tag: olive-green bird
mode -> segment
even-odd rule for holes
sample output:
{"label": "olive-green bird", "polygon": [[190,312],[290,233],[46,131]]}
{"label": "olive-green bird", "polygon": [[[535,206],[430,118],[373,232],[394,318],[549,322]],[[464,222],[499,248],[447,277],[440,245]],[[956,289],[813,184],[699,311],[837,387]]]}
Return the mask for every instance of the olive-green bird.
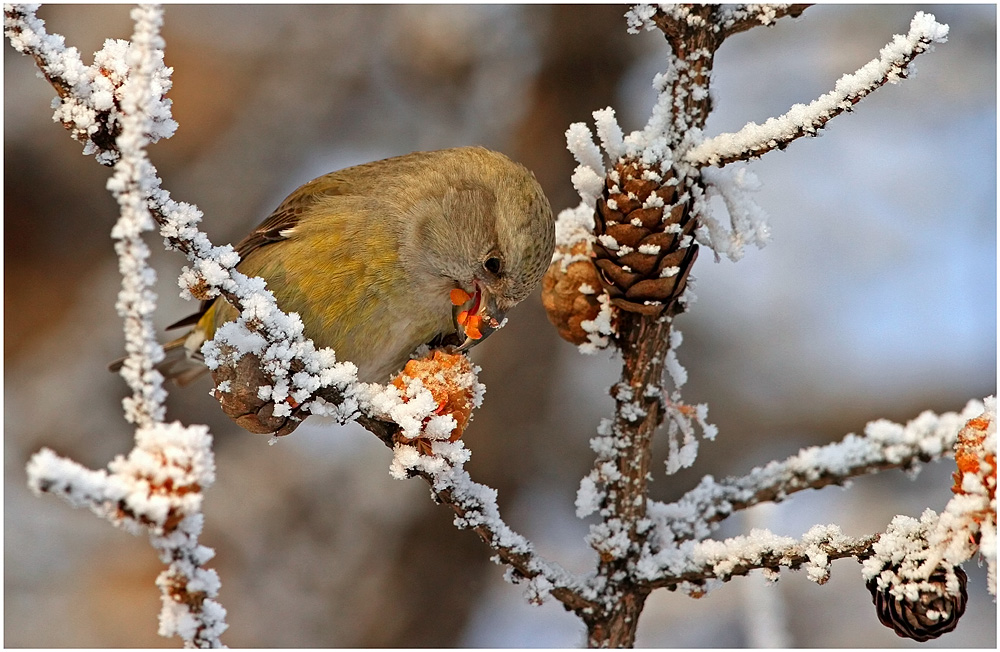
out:
{"label": "olive-green bird", "polygon": [[[347,168],[318,178],[298,188],[236,248],[242,260],[236,269],[247,275],[263,277],[282,311],[299,313],[306,334],[319,347],[332,347],[340,360],[353,361],[363,382],[386,382],[421,344],[452,342],[465,351],[501,326],[507,311],[526,297],[537,285],[551,261],[554,245],[554,224],[550,206],[532,173],[503,155],[478,146],[415,153]],[[223,298],[203,303],[200,312],[171,326],[195,325],[186,335],[165,345],[166,358],[157,368],[183,386],[206,372],[199,353],[202,344],[213,337],[218,326],[239,316],[235,308]]]}

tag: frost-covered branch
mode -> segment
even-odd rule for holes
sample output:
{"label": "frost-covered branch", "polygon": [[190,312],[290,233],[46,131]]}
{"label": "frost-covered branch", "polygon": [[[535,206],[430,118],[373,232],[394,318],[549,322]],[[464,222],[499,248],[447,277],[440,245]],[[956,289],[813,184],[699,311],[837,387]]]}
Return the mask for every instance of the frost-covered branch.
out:
{"label": "frost-covered branch", "polygon": [[531,542],[510,528],[500,516],[496,490],[473,481],[463,467],[470,455],[462,442],[433,442],[431,455],[423,454],[415,447],[394,442],[394,432],[381,424],[368,424],[361,421],[380,436],[387,445],[394,448],[393,475],[399,478],[419,476],[428,482],[436,500],[448,506],[455,514],[455,525],[460,529],[471,529],[495,552],[495,561],[511,566],[506,578],[515,583],[528,582],[526,593],[533,602],[541,602],[550,594],[561,602],[569,609],[578,612],[594,609],[592,596],[588,598],[588,587],[583,581],[559,566],[540,557]]}
{"label": "frost-covered branch", "polygon": [[[59,98],[55,103],[54,120],[61,122],[76,140],[84,144],[84,154],[93,154],[102,165],[113,165],[121,156],[118,139],[128,112],[123,112],[122,99],[129,93],[123,87],[139,78],[129,79],[131,64],[126,59],[126,51],[132,47],[128,41],[112,39],[105,40],[103,49],[95,54],[94,64],[85,66],[76,47],[66,47],[64,37],[57,34],[48,34],[42,21],[36,17],[37,4],[4,4],[4,32],[14,49],[35,59],[40,71],[56,90]],[[149,56],[153,57],[147,83],[152,94],[147,101],[142,137],[154,142],[172,136],[177,126],[170,116],[170,102],[163,97],[170,86],[169,77],[171,70],[162,65],[162,49],[154,49]]]}
{"label": "frost-covered branch", "polygon": [[[835,526],[814,526],[800,541],[759,530],[723,541],[701,540],[708,533],[708,523],[721,513],[692,517],[697,510],[723,504],[736,510],[753,502],[737,497],[731,506],[723,490],[699,504],[688,496],[674,504],[650,508],[653,536],[636,565],[636,576],[652,588],[666,587],[700,595],[730,578],[759,568],[772,575],[781,568],[805,569],[810,580],[823,584],[829,577],[831,560],[852,557],[863,562],[863,577],[872,592],[880,620],[900,635],[924,641],[954,629],[966,605],[965,575],[959,566],[979,553],[988,564],[988,591],[996,595],[996,399],[991,397],[984,402],[971,401],[961,415],[950,413],[939,416],[926,412],[904,426],[886,421],[870,422],[865,434],[875,445],[850,439],[832,446],[807,449],[785,463],[758,469],[742,480],[765,479],[765,493],[773,495],[779,486],[791,492],[807,487],[804,474],[823,487],[829,474],[845,477],[872,470],[873,457],[897,467],[910,468],[919,460],[933,459],[956,447],[959,472],[955,474],[955,495],[940,515],[928,508],[919,519],[897,515],[884,533],[860,538],[847,537]],[[808,459],[816,472],[800,472]],[[672,520],[670,512],[686,514],[686,518]],[[773,482],[782,475],[787,481]]]}
{"label": "frost-covered branch", "polygon": [[798,18],[811,4],[769,4],[751,3],[749,4],[723,5],[718,7],[720,18],[720,28],[725,37],[760,26],[772,26],[781,18],[785,17]]}
{"label": "frost-covered branch", "polygon": [[[652,588],[680,589],[694,596],[700,596],[733,577],[745,575],[754,570],[763,570],[773,580],[782,568],[793,570],[805,569],[810,580],[822,584],[829,579],[831,561],[844,558],[864,558],[871,554],[872,546],[879,539],[879,535],[864,537],[848,537],[835,525],[815,526],[799,540],[774,534],[766,530],[752,530],[749,534],[720,541],[710,540],[691,542],[679,548],[666,551],[641,559],[637,568],[638,574]],[[662,572],[666,566],[670,572]]]}
{"label": "frost-covered branch", "polygon": [[215,571],[203,567],[215,552],[197,543],[203,524],[201,509],[203,491],[214,482],[214,461],[207,427],[163,423],[165,394],[160,373],[153,367],[164,355],[155,338],[150,315],[156,306],[155,273],[148,265],[149,251],[141,235],[154,227],[145,199],[158,181],[144,150],[159,136],[169,136],[175,126],[162,97],[171,82],[162,61],[162,9],[144,4],[131,12],[136,26],[131,41],[107,41],[92,67],[84,68],[74,48],[65,48],[62,37],[47,35],[33,8],[5,5],[5,32],[17,50],[32,54],[62,98],[55,115],[101,161],[115,166],[107,186],[120,206],[120,217],[112,232],[123,281],[116,307],[124,322],[127,355],[121,372],[134,393],[123,401],[126,418],[137,425],[134,450],[112,461],[107,471],[92,471],[45,448],[33,456],[27,465],[29,484],[36,493],[47,492],[62,496],[75,507],[84,507],[135,534],[145,530],[167,569],[156,579],[162,595],[159,634],[180,637],[191,647],[222,647],[219,637],[226,628],[224,608],[216,601],[220,582]]}
{"label": "frost-covered branch", "polygon": [[597,454],[593,470],[581,483],[576,502],[579,517],[596,513],[601,520],[592,526],[587,542],[601,555],[595,582],[601,586],[602,609],[586,618],[591,646],[626,646],[634,643],[635,626],[647,593],[633,585],[632,569],[649,543],[648,486],[653,435],[666,420],[668,444],[667,472],[672,473],[693,464],[701,436],[711,440],[717,430],[707,422],[707,407],[686,405],[679,394],[687,376],[675,353],[682,339],[671,320],[695,300],[687,282],[698,253],[696,238],[737,258],[744,240],[762,242],[765,232],[748,214],[733,221],[734,231],[747,227],[728,242],[721,228],[707,238],[696,232],[707,209],[707,189],[699,170],[676,155],[697,141],[711,108],[709,85],[714,52],[724,37],[723,20],[712,5],[653,7],[641,4],[627,14],[631,31],[661,26],[672,46],[666,69],[653,80],[658,97],[645,128],[625,135],[610,107],[593,113],[599,145],[585,123],[572,124],[566,133],[568,148],[579,163],[571,179],[581,198],[581,207],[558,214],[556,252],[544,282],[543,301],[561,335],[588,353],[609,345],[622,352],[622,375],[611,391],[616,403],[614,418],[603,422],[591,444]]}
{"label": "frost-covered branch", "polygon": [[148,532],[151,544],[167,567],[156,580],[162,594],[159,634],[165,637],[178,635],[188,645],[196,647],[223,647],[219,637],[226,628],[226,611],[217,600],[220,584],[217,572],[204,566],[215,555],[213,550],[197,542],[205,520],[201,510],[204,491],[215,481],[215,471],[211,437],[205,426],[156,423],[136,430],[136,447],[125,457],[119,456],[109,464],[108,470],[93,471],[43,448],[30,459],[27,469],[30,487],[37,493],[50,493],[62,497],[75,507],[86,507],[115,525],[135,534]]}
{"label": "frost-covered branch", "polygon": [[948,454],[953,450],[958,433],[966,422],[983,411],[983,401],[973,400],[959,413],[950,412],[939,415],[926,411],[904,426],[883,419],[867,423],[862,436],[851,433],[839,442],[806,448],[783,461],[775,461],[752,470],[747,475],[719,480],[706,476],[697,486],[673,503],[650,503],[649,516],[660,530],[660,538],[667,545],[693,538],[698,539],[708,535],[714,524],[735,512],[763,502],[780,501],[799,491],[846,483],[850,478],[890,469],[912,469]]}
{"label": "frost-covered branch", "polygon": [[911,63],[916,56],[931,49],[934,43],[942,43],[947,40],[948,26],[938,23],[932,14],[918,12],[911,22],[909,31],[906,36],[897,35],[880,51],[880,55],[855,72],[841,77],[833,90],[807,105],[797,104],[781,117],[767,119],[762,126],[751,121],[738,132],[722,134],[708,139],[689,149],[683,158],[690,163],[699,166],[711,165],[720,167],[733,162],[756,158],[771,150],[784,148],[792,141],[803,136],[813,136],[833,118],[850,109],[865,97],[887,83],[897,83],[908,76]]}
{"label": "frost-covered branch", "polygon": [[162,98],[165,83],[155,78],[163,69],[162,54],[163,43],[159,34],[163,13],[149,6],[143,6],[133,12],[136,28],[131,43],[116,42],[120,53],[117,59],[108,59],[129,67],[115,70],[110,75],[124,81],[119,85],[120,133],[116,140],[118,157],[107,187],[120,205],[120,217],[112,232],[123,283],[116,306],[124,322],[126,356],[120,373],[133,391],[134,396],[124,399],[125,418],[143,428],[163,421],[165,392],[162,385],[163,377],[154,367],[164,356],[152,322],[157,300],[153,288],[156,278],[155,271],[147,265],[149,250],[142,238],[143,233],[152,230],[153,222],[145,202],[145,190],[156,181],[146,151],[154,125],[153,114],[156,98]]}
{"label": "frost-covered branch", "polygon": [[744,4],[722,5],[706,8],[684,5],[663,3],[658,5],[648,4],[638,4],[626,13],[629,33],[637,33],[641,30],[661,29],[672,44],[682,42],[689,38],[691,27],[707,35],[719,44],[730,35],[760,26],[773,26],[781,17],[798,17],[810,4]]}

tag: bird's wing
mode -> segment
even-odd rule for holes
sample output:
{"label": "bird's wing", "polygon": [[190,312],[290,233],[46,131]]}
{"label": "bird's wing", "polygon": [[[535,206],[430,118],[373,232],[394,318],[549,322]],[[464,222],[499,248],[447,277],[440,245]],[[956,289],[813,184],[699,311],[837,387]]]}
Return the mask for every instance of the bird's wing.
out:
{"label": "bird's wing", "polygon": [[285,199],[265,220],[235,247],[242,261],[246,259],[249,254],[263,246],[287,239],[304,214],[321,198],[331,196],[349,194],[351,184],[339,173],[332,173],[316,179],[300,187]]}
{"label": "bird's wing", "polygon": [[[286,198],[262,223],[235,246],[241,261],[245,260],[250,254],[264,246],[288,239],[304,214],[322,197],[349,194],[351,185],[348,179],[339,173],[331,173],[303,185]],[[215,300],[211,299],[202,302],[198,311],[168,326],[167,330],[197,324]]]}

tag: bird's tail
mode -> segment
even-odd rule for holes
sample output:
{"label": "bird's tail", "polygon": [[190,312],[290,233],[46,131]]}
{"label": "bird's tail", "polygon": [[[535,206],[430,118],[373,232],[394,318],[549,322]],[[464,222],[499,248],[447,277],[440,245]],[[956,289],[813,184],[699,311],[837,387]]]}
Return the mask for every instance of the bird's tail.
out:
{"label": "bird's tail", "polygon": [[[154,367],[163,375],[165,379],[172,380],[180,387],[185,387],[205,374],[208,370],[199,351],[201,345],[204,341],[204,335],[197,330],[193,330],[187,334],[163,345],[165,358]],[[125,358],[121,358],[109,364],[109,371],[117,372],[122,368]]]}

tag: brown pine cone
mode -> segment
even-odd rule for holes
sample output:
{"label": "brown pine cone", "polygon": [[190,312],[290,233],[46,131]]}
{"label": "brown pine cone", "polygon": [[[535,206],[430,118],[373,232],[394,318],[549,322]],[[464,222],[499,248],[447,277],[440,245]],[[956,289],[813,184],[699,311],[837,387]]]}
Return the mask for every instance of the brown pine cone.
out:
{"label": "brown pine cone", "polygon": [[[600,312],[598,297],[601,292],[601,282],[600,275],[592,262],[590,241],[580,241],[551,264],[542,280],[542,301],[550,321],[556,328],[562,338],[576,345],[590,341],[591,334],[581,326],[584,321],[594,321]],[[566,264],[562,258],[582,257]]]}
{"label": "brown pine cone", "polygon": [[866,584],[872,594],[878,617],[881,623],[894,630],[898,636],[924,642],[956,629],[959,618],[964,614],[967,600],[967,576],[961,567],[955,567],[954,571],[959,581],[960,591],[958,595],[948,594],[946,587],[946,571],[941,567],[929,579],[936,590],[921,592],[918,600],[914,602],[901,599],[893,595],[889,589],[878,589],[876,576]]}
{"label": "brown pine cone", "polygon": [[252,354],[246,354],[234,365],[221,365],[211,373],[216,387],[212,392],[226,414],[239,425],[250,432],[257,434],[272,434],[276,436],[283,436],[293,432],[308,414],[296,405],[289,416],[274,416],[274,405],[273,401],[260,399],[259,387],[273,384],[274,380],[262,371],[260,358]]}
{"label": "brown pine cone", "polygon": [[698,246],[690,238],[697,224],[690,210],[689,194],[677,194],[678,180],[671,173],[665,178],[635,160],[620,161],[608,175],[603,194],[597,201],[594,251],[602,282],[614,306],[627,311],[656,316],[671,306],[684,291],[689,273],[698,253]]}

